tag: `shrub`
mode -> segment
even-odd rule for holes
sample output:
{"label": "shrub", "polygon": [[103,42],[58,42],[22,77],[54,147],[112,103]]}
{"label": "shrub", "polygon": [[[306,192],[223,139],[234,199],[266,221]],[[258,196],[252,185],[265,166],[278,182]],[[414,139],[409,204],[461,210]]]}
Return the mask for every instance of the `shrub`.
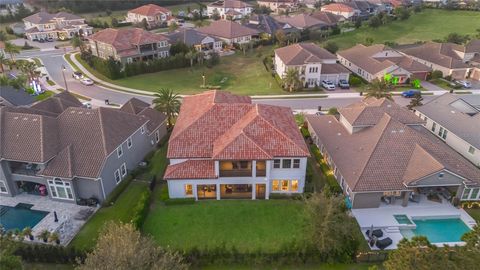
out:
{"label": "shrub", "polygon": [[302,127],[300,130],[304,138],[308,138],[310,137],[310,133],[308,129],[309,128]]}
{"label": "shrub", "polygon": [[170,198],[164,201],[165,205],[169,206],[174,205],[188,205],[196,203],[194,198],[180,198],[170,199]]}
{"label": "shrub", "polygon": [[133,209],[133,213],[132,224],[139,230],[142,226],[148,213],[150,201],[151,194],[150,190],[146,190],[148,191],[143,192],[134,208]]}
{"label": "shrub", "polygon": [[443,77],[443,72],[439,70],[433,70],[435,71],[431,72],[430,77],[430,79],[438,79]]}
{"label": "shrub", "polygon": [[341,194],[342,190],[335,177],[335,176],[328,165],[324,160],[322,155],[320,151],[316,145],[312,144],[310,147],[313,154],[316,160],[319,164],[322,171],[325,177],[326,182],[327,186],[326,187],[328,191],[329,192],[333,194]]}
{"label": "shrub", "polygon": [[28,244],[19,243],[21,244],[18,244],[14,253],[16,255],[22,257],[22,260],[29,262],[55,263],[64,264],[72,264],[77,262],[77,257],[81,262],[85,257],[85,253],[74,248],[69,248],[61,246],[44,245],[28,243]]}
{"label": "shrub", "polygon": [[327,114],[331,115],[335,115],[339,114],[338,111],[338,109],[336,107],[332,107],[328,110]]}
{"label": "shrub", "polygon": [[270,193],[269,198],[272,199],[285,199],[300,200],[304,197],[303,196],[302,194],[288,194],[274,193]]}
{"label": "shrub", "polygon": [[160,195],[159,197],[160,201],[167,202],[165,201],[169,200],[168,186],[167,185],[163,185],[162,187],[161,185],[160,191]]}
{"label": "shrub", "polygon": [[349,82],[350,86],[355,87],[357,87],[361,85],[362,83],[362,79],[356,76],[350,76],[349,78]]}
{"label": "shrub", "polygon": [[103,203],[103,206],[108,206],[114,203],[118,197],[127,187],[133,179],[132,175],[130,174],[126,176],[121,182],[107,197]]}

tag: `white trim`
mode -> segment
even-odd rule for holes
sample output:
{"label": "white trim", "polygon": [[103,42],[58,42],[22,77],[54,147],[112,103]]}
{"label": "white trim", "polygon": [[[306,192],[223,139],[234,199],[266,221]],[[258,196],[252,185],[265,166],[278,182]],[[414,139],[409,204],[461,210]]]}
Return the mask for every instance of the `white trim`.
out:
{"label": "white trim", "polygon": [[[121,174],[119,169],[116,169],[114,172],[114,181],[115,181],[117,185],[122,181]],[[119,180],[117,181],[116,173],[117,174],[118,172],[118,176]]]}
{"label": "white trim", "polygon": [[117,148],[116,151],[117,149],[117,157],[119,158],[123,156],[123,148],[121,143]]}
{"label": "white trim", "polygon": [[129,138],[128,136],[126,143],[127,141],[127,147],[128,149],[132,148],[133,144],[133,141],[131,135]]}
{"label": "white trim", "polygon": [[1,191],[1,189],[0,189],[0,193],[3,194],[9,194],[8,185],[7,187],[6,181],[2,180],[0,180],[0,183],[3,183],[4,188],[5,186],[6,191],[4,192]]}
{"label": "white trim", "polygon": [[[120,167],[120,172],[122,177],[125,177],[126,176],[128,171],[127,170],[126,165],[124,162]],[[124,174],[123,172],[124,170]]]}

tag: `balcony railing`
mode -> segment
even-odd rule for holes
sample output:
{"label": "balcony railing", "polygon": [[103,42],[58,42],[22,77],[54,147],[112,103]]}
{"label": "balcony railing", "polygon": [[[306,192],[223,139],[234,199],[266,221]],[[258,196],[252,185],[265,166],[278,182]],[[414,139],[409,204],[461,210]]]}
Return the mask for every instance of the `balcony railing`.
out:
{"label": "balcony railing", "polygon": [[251,177],[252,175],[252,171],[250,170],[220,170],[220,177]]}

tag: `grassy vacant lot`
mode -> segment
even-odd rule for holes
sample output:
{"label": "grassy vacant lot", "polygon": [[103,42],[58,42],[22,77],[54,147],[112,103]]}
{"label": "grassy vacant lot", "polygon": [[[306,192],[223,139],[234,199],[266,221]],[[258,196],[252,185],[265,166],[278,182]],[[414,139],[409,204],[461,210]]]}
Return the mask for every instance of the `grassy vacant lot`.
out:
{"label": "grassy vacant lot", "polygon": [[206,247],[218,247],[224,243],[226,247],[235,246],[239,251],[254,250],[277,250],[283,245],[287,245],[295,241],[304,241],[306,236],[303,206],[301,201],[285,200],[251,201],[245,200],[224,200],[222,201],[205,201],[196,203],[192,205],[178,205],[166,206],[156,203],[147,218],[143,230],[146,234],[150,234],[159,245],[172,247],[176,249],[188,249],[195,247],[202,249]]}
{"label": "grassy vacant lot", "polygon": [[436,9],[425,9],[420,13],[414,14],[408,19],[404,21],[396,21],[384,26],[375,29],[365,26],[355,31],[345,33],[328,39],[337,43],[341,49],[348,48],[358,43],[364,42],[367,37],[373,38],[374,43],[383,43],[387,40],[401,44],[412,43],[418,41],[425,41],[437,39],[442,39],[450,33],[455,32],[461,34],[474,34],[476,29],[480,28],[480,24],[475,22],[480,22],[480,12],[470,11],[452,11]]}
{"label": "grassy vacant lot", "polygon": [[112,220],[128,222],[132,219],[131,213],[132,214],[131,210],[136,203],[141,193],[148,189],[148,185],[146,183],[136,182],[132,182],[120,196],[116,201],[113,206],[101,208],[94,215],[82,228],[70,244],[70,246],[80,249],[90,249],[94,247],[99,231],[105,222]]}

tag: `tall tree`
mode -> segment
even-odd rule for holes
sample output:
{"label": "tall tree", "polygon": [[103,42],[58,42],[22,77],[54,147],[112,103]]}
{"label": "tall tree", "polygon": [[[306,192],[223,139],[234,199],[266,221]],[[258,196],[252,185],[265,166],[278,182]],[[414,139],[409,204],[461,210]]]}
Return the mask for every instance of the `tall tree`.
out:
{"label": "tall tree", "polygon": [[165,250],[159,247],[149,238],[141,235],[132,224],[115,223],[111,221],[105,224],[94,249],[91,253],[88,253],[84,263],[82,263],[76,268],[79,270],[113,270],[146,269],[173,270],[177,269],[181,270],[188,269],[188,265],[185,263],[183,258],[176,252]]}
{"label": "tall tree", "polygon": [[0,265],[2,270],[13,270],[24,269],[21,259],[19,256],[14,255],[14,251],[15,251],[18,244],[18,243],[10,238],[12,237],[7,234],[0,236]]}
{"label": "tall tree", "polygon": [[19,65],[19,69],[23,72],[22,73],[27,76],[30,81],[33,81],[36,77],[36,72],[37,66],[35,62],[29,61],[21,61],[23,62]]}
{"label": "tall tree", "polygon": [[283,83],[285,88],[286,88],[291,92],[300,88],[301,86],[301,82],[299,76],[299,74],[297,70],[293,68],[288,68],[290,69],[287,69],[286,73],[283,79]]}
{"label": "tall tree", "polygon": [[193,63],[195,58],[196,58],[196,55],[195,51],[191,50],[189,51],[185,54],[185,56],[188,60],[189,58],[190,63],[190,67],[193,67]]}
{"label": "tall tree", "polygon": [[0,67],[1,73],[4,73],[5,72],[4,68],[4,64],[5,64],[7,59],[6,58],[4,54],[0,54]]}
{"label": "tall tree", "polygon": [[383,98],[390,99],[388,100],[393,100],[391,93],[389,92],[392,88],[391,84],[382,79],[383,80],[375,79],[368,85],[366,93],[365,96],[368,97],[373,97],[378,99]]}
{"label": "tall tree", "polygon": [[164,112],[167,116],[168,122],[168,126],[171,127],[173,118],[179,113],[181,103],[179,95],[174,93],[173,90],[166,88],[161,88],[155,95],[156,98],[153,101],[154,107],[159,111]]}
{"label": "tall tree", "polygon": [[85,49],[85,42],[79,37],[78,36],[74,36],[70,41],[70,43],[74,49],[79,48],[81,53],[83,53]]}
{"label": "tall tree", "polygon": [[13,65],[15,62],[15,55],[19,54],[20,53],[20,49],[15,45],[10,42],[5,42],[5,46],[4,51],[9,54]]}

